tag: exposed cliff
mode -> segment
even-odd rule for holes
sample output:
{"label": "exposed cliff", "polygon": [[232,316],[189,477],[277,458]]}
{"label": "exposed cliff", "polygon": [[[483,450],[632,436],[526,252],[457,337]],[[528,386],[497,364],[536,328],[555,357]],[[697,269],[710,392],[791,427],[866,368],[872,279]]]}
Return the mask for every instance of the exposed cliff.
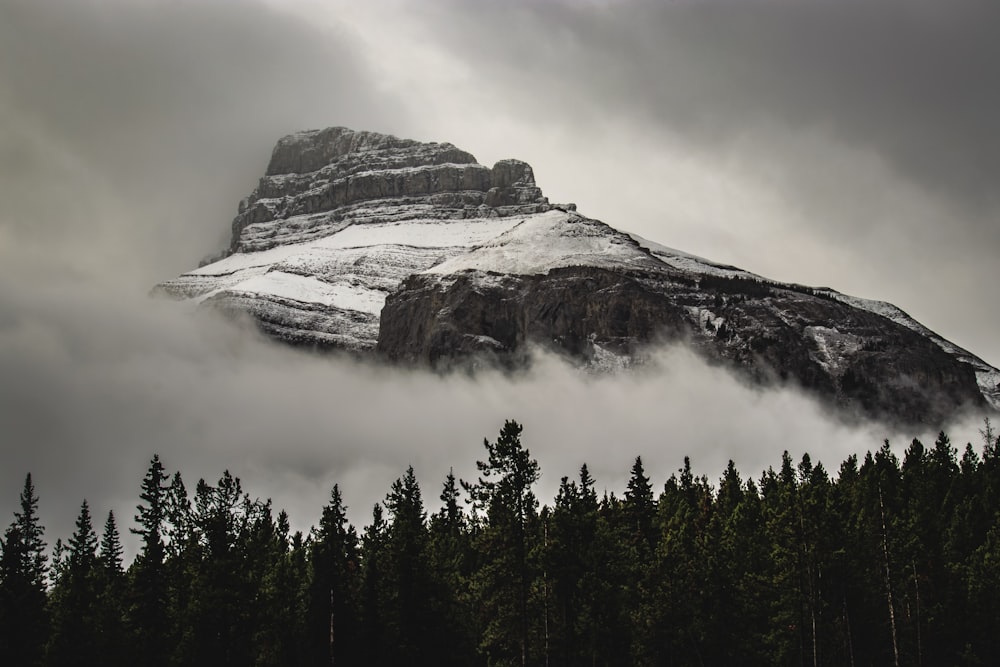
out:
{"label": "exposed cliff", "polygon": [[249,313],[269,335],[292,344],[373,353],[395,362],[442,367],[475,359],[514,367],[525,362],[529,344],[543,345],[594,369],[608,370],[641,363],[650,344],[678,340],[757,382],[776,380],[797,385],[843,409],[886,420],[938,424],[965,407],[1000,407],[1000,371],[931,332],[890,304],[854,298],[832,291],[778,283],[632,236],[576,213],[575,207],[551,205],[538,187],[529,164],[506,159],[489,168],[450,144],[418,142],[375,133],[333,128],[292,135],[279,140],[263,178],[239,207],[227,256],[157,287],[158,291],[230,312]]}

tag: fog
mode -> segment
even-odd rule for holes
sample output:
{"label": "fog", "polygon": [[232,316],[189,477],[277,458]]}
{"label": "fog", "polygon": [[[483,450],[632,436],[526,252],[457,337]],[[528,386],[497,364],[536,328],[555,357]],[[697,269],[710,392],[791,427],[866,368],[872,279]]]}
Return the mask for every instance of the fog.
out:
{"label": "fog", "polygon": [[26,472],[32,472],[49,538],[69,536],[80,500],[87,498],[95,514],[114,509],[122,526],[130,526],[142,477],[154,452],[159,454],[170,472],[180,470],[190,489],[200,476],[212,483],[226,468],[243,480],[247,491],[289,511],[294,526],[304,530],[315,523],[334,483],[341,486],[353,522],[361,526],[408,464],[414,466],[431,508],[450,467],[461,477],[474,480],[476,460],[484,457],[483,438],[494,439],[506,418],[524,424],[523,442],[543,468],[538,497],[551,503],[561,475],[574,476],[585,461],[602,490],[622,494],[634,456],[642,456],[653,483],[659,488],[689,454],[696,471],[716,481],[731,457],[745,476],[758,477],[765,468],[779,465],[781,452],[788,449],[796,460],[807,451],[834,473],[847,455],[877,448],[886,436],[902,447],[912,434],[897,435],[877,426],[850,427],[824,415],[820,407],[791,389],[752,389],[719,368],[710,367],[680,346],[660,351],[651,367],[616,376],[587,376],[558,359],[539,354],[529,371],[511,376],[495,372],[442,375],[293,351],[265,341],[251,327],[176,303],[149,299],[143,292],[111,284],[56,290],[40,287],[3,295],[5,305],[19,313],[17,321],[0,327],[0,369],[7,380],[0,387],[5,448],[0,511],[9,516]]}
{"label": "fog", "polygon": [[[231,470],[253,496],[270,497],[303,530],[316,521],[334,483],[341,484],[352,520],[360,525],[410,463],[431,505],[450,466],[467,479],[506,418],[524,423],[523,441],[543,467],[539,497],[551,502],[560,478],[587,462],[601,489],[621,494],[634,456],[641,455],[657,488],[691,455],[695,470],[715,481],[731,457],[745,476],[757,476],[787,448],[796,460],[807,451],[833,473],[847,455],[877,448],[886,436],[900,449],[914,436],[870,425],[847,427],[789,388],[751,389],[679,348],[659,351],[657,368],[614,377],[588,377],[543,354],[525,375],[440,376],[294,352],[271,344],[244,326],[149,297],[149,289],[225,246],[237,201],[251,191],[278,136],[301,129],[340,125],[456,144],[488,164],[505,157],[526,159],[552,201],[577,203],[583,213],[656,241],[782,280],[822,285],[899,305],[926,325],[995,364],[1000,358],[993,269],[1000,252],[1000,212],[993,183],[1000,160],[1000,101],[990,68],[997,58],[991,3],[862,2],[514,2],[359,3],[334,1],[0,0],[0,528],[10,520],[26,473],[33,473],[49,544],[68,537],[81,500],[87,498],[96,517],[114,508],[123,532],[131,525],[142,477],[154,452],[192,485]],[[949,427],[956,443],[977,442],[976,419]]]}

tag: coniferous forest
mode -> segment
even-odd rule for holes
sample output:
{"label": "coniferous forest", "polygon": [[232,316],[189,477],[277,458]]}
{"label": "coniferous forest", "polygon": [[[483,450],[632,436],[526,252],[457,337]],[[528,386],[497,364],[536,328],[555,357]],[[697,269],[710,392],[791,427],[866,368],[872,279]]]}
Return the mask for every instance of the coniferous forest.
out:
{"label": "coniferous forest", "polygon": [[521,426],[508,420],[495,441],[486,441],[477,479],[463,482],[448,474],[431,514],[411,468],[402,473],[361,531],[349,524],[337,485],[310,533],[291,532],[288,515],[249,494],[229,471],[213,484],[199,480],[192,490],[155,455],[141,483],[137,511],[129,528],[141,542],[133,562],[125,564],[118,517],[98,521],[84,500],[72,535],[48,548],[31,475],[27,476],[17,511],[0,544],[0,665],[923,665],[994,664],[1000,653],[1000,442],[987,421],[982,445],[958,451],[943,432],[929,448],[914,439],[900,460],[889,447],[844,461],[832,474],[805,454],[797,461],[787,454],[757,478],[743,477],[731,462],[717,482],[693,475],[689,462],[656,487],[636,457],[624,496],[600,495],[585,464],[574,478],[564,478],[552,503],[542,505],[532,492],[541,470],[521,443]]}

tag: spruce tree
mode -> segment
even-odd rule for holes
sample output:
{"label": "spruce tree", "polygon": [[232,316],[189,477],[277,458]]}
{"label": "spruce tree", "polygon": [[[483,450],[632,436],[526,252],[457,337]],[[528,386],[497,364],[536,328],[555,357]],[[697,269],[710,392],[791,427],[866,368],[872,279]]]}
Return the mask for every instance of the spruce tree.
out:
{"label": "spruce tree", "polygon": [[140,503],[135,516],[137,527],[129,530],[141,538],[141,549],[130,570],[129,610],[127,616],[132,637],[132,660],[146,665],[162,665],[168,663],[171,648],[168,642],[170,631],[168,584],[165,562],[166,549],[163,537],[166,527],[168,478],[158,455],[154,455],[141,485]]}
{"label": "spruce tree", "polygon": [[[174,575],[189,579],[190,599],[177,611],[182,614],[182,635],[190,640],[183,648],[188,661],[204,661],[210,664],[247,664],[252,662],[250,642],[253,634],[253,603],[258,589],[257,580],[261,576],[248,545],[252,527],[264,509],[244,494],[240,479],[226,470],[214,486],[200,479],[196,486],[192,523],[197,539],[197,558],[181,557],[189,566],[189,572]],[[273,521],[262,532],[273,533]]]}
{"label": "spruce tree", "polygon": [[424,509],[420,489],[411,465],[403,477],[394,482],[385,502],[392,518],[388,531],[386,550],[386,569],[385,574],[391,595],[386,606],[387,637],[396,654],[395,663],[406,662],[417,664],[432,662],[438,639],[443,639],[439,615],[441,606],[429,556],[429,542]]}
{"label": "spruce tree", "polygon": [[29,472],[20,497],[20,512],[15,512],[15,521],[6,529],[0,546],[0,663],[12,665],[33,665],[41,662],[49,629],[49,620],[46,608],[46,584],[47,560],[43,538],[44,531],[38,516],[38,498]]}
{"label": "spruce tree", "polygon": [[655,542],[655,535],[653,529],[653,520],[655,513],[655,507],[650,480],[645,474],[641,457],[637,456],[631,469],[624,499],[624,509],[629,530],[633,533],[636,546],[643,544],[644,549],[651,549]]}
{"label": "spruce tree", "polygon": [[96,609],[98,576],[97,537],[93,529],[88,502],[83,500],[74,533],[68,543],[68,552],[66,565],[52,593],[52,633],[48,647],[48,661],[53,664],[64,665],[96,665],[101,659]]}
{"label": "spruce tree", "polygon": [[657,506],[657,522],[660,527],[658,544],[651,565],[641,570],[640,613],[638,617],[648,629],[643,633],[638,631],[633,649],[633,659],[637,662],[661,660],[682,664],[696,664],[711,661],[706,653],[711,607],[710,588],[713,560],[705,544],[710,514],[711,492],[706,479],[693,476],[689,458],[685,457],[680,477],[670,479]]}
{"label": "spruce tree", "polygon": [[386,554],[389,526],[385,519],[382,503],[376,503],[373,507],[371,523],[365,527],[361,540],[362,586],[360,598],[363,652],[366,663],[374,665],[389,664],[393,647],[389,645],[385,638],[387,633],[386,612],[387,601],[389,596],[386,576],[387,558]]}
{"label": "spruce tree", "polygon": [[123,548],[113,510],[109,512],[104,525],[100,546],[99,557],[100,562],[106,572],[113,577],[124,576],[123,561]]}
{"label": "spruce tree", "polygon": [[521,444],[522,425],[508,419],[494,443],[483,440],[488,456],[486,461],[476,461],[481,475],[476,485],[464,483],[477,508],[485,511],[487,524],[477,537],[477,549],[484,562],[474,582],[484,616],[481,648],[490,662],[527,664],[532,648],[529,644],[529,597],[535,575],[527,558],[532,544],[531,528],[537,517],[537,501],[531,488],[540,476],[538,464]]}
{"label": "spruce tree", "polygon": [[434,578],[439,589],[438,593],[441,617],[439,630],[445,628],[447,636],[438,642],[441,663],[455,665],[474,664],[478,641],[475,632],[473,606],[467,585],[474,565],[470,522],[460,504],[459,485],[450,469],[439,497],[443,506],[431,517],[429,523],[429,556]]}
{"label": "spruce tree", "polygon": [[359,589],[358,554],[358,539],[353,527],[349,525],[339,487],[334,484],[330,500],[323,509],[319,527],[311,534],[310,568],[311,579],[309,584],[307,625],[309,662],[313,664],[357,664],[360,648],[358,644],[359,614],[357,599]]}
{"label": "spruce tree", "polygon": [[93,613],[95,617],[97,652],[101,657],[102,664],[112,667],[126,664],[126,639],[124,621],[124,601],[126,589],[126,580],[123,565],[123,549],[118,528],[113,511],[109,511],[103,530],[98,553],[97,579]]}

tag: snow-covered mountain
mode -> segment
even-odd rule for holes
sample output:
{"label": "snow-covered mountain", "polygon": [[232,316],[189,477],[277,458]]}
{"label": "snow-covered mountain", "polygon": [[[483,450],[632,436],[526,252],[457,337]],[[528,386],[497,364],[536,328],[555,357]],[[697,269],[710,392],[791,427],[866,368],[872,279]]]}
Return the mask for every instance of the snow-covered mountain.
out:
{"label": "snow-covered mountain", "polygon": [[965,407],[1000,407],[1000,372],[968,352],[939,337],[890,304],[855,298],[830,290],[774,282],[627,234],[576,212],[574,205],[551,205],[536,184],[529,164],[506,159],[489,168],[450,144],[422,143],[376,133],[333,128],[294,134],[279,140],[265,174],[232,221],[232,243],[219,259],[157,286],[156,291],[229,312],[249,313],[268,335],[293,344],[370,353],[398,362],[444,365],[484,357],[506,366],[523,363],[531,342],[563,353],[594,369],[612,369],[639,363],[651,343],[680,339],[709,358],[737,369],[752,379],[790,381],[848,410],[883,419],[938,424]]}

